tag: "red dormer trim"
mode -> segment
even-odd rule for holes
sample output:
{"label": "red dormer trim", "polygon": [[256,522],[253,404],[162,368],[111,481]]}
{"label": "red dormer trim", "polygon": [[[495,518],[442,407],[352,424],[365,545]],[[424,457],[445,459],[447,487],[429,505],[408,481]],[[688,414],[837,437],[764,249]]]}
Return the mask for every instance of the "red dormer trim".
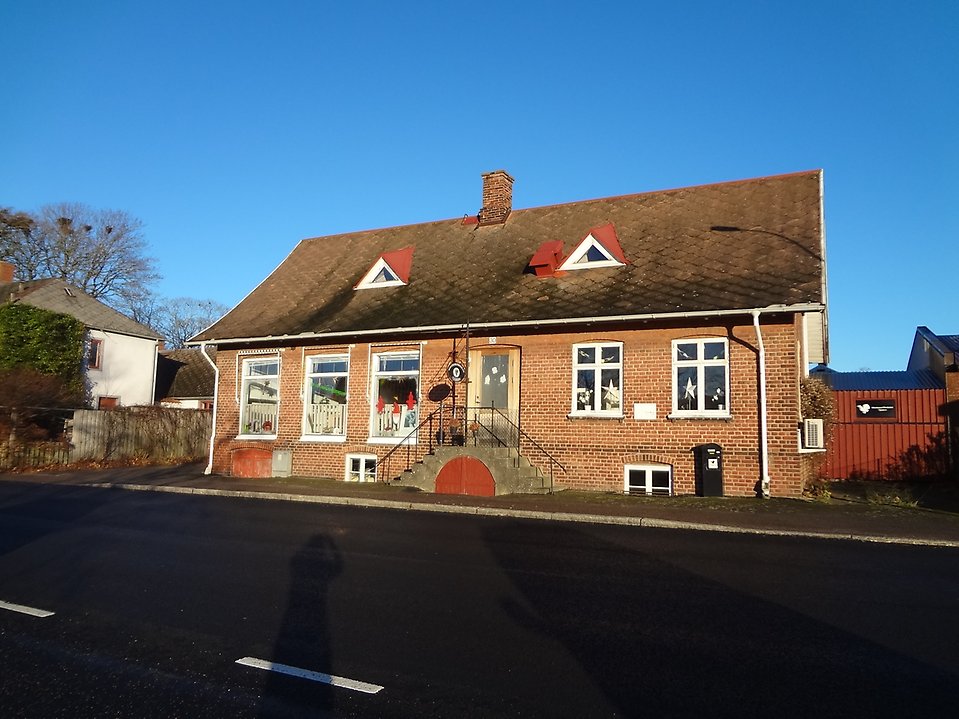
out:
{"label": "red dormer trim", "polygon": [[605,224],[591,229],[583,239],[591,235],[617,260],[625,264],[629,264],[622,249],[613,224],[609,222]]}
{"label": "red dormer trim", "polygon": [[394,272],[398,278],[405,283],[409,282],[413,254],[415,247],[411,245],[398,250],[383,253],[381,257]]}
{"label": "red dormer trim", "polygon": [[[387,287],[405,285],[409,282],[414,246],[409,246],[402,249],[381,253],[360,280],[354,286],[354,290],[378,287]],[[384,270],[395,279],[384,281],[374,282],[375,277]]]}
{"label": "red dormer trim", "polygon": [[561,261],[563,250],[563,242],[558,240],[545,242],[537,249],[529,263],[529,267],[534,270],[535,276],[553,276]]}

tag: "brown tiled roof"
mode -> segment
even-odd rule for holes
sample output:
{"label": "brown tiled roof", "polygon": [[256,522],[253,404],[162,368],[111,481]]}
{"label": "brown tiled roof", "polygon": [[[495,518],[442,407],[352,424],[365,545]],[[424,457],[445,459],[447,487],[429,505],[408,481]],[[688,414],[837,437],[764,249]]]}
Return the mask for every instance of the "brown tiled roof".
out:
{"label": "brown tiled roof", "polygon": [[[457,219],[303,240],[277,269],[229,313],[192,341],[345,333],[500,323],[531,323],[583,318],[682,314],[825,304],[820,171],[800,173],[512,211],[505,224],[482,226]],[[628,262],[625,266],[571,271],[558,276],[536,277],[527,266],[543,242],[561,240],[568,254],[590,230],[611,222]],[[412,245],[415,249],[408,286],[353,290],[354,286],[381,254]]]}
{"label": "brown tiled roof", "polygon": [[[190,398],[212,398],[214,394],[215,374],[211,365],[201,355],[201,349],[189,349],[164,350],[158,353],[156,384],[156,401],[171,398],[185,399]],[[210,356],[215,361],[215,350]]]}
{"label": "brown tiled roof", "polygon": [[160,335],[151,329],[122,314],[61,279],[52,278],[31,281],[0,283],[0,303],[18,302],[42,309],[72,316],[82,322],[89,328],[150,339],[160,339]]}

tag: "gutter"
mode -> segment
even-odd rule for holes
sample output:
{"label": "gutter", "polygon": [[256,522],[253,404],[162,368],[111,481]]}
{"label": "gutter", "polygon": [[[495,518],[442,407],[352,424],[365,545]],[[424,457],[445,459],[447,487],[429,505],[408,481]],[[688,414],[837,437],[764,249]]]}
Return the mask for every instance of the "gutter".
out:
{"label": "gutter", "polygon": [[[799,313],[824,311],[825,305],[821,303],[805,303],[792,305],[771,305],[766,307],[750,309],[717,310],[694,312],[660,313],[590,317],[478,323],[469,322],[471,330],[481,329],[511,329],[535,327],[646,321],[680,319],[703,319],[717,317],[752,315],[759,313]],[[347,337],[406,334],[429,332],[462,332],[463,324],[442,325],[399,327],[380,329],[331,332],[309,332],[294,334],[214,339],[190,342],[186,344],[202,346],[211,345],[263,342],[281,342],[293,340],[308,340]]]}
{"label": "gutter", "polygon": [[214,390],[213,411],[208,463],[204,470],[204,475],[208,475],[212,473],[214,445],[216,434],[218,407],[219,374],[217,365],[212,360],[206,352],[206,343],[201,343],[200,348],[201,353],[206,361],[210,364],[214,371]]}
{"label": "gutter", "polygon": [[761,490],[763,498],[770,498],[770,478],[768,472],[768,449],[766,387],[766,368],[764,344],[759,322],[760,310],[753,310],[752,315],[758,343],[759,355],[759,394],[760,410],[759,415],[761,455]]}

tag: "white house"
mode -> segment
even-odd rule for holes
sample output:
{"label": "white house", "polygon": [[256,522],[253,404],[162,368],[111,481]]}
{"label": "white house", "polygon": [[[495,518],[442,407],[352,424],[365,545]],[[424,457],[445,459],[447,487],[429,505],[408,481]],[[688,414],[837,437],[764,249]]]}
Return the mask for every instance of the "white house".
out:
{"label": "white house", "polygon": [[157,354],[158,346],[162,338],[154,331],[118,312],[61,279],[47,279],[28,281],[13,281],[14,268],[10,263],[0,262],[0,302],[21,303],[42,309],[69,315],[83,322],[87,329],[85,360],[86,380],[92,407],[105,409],[118,406],[151,405],[154,400]]}

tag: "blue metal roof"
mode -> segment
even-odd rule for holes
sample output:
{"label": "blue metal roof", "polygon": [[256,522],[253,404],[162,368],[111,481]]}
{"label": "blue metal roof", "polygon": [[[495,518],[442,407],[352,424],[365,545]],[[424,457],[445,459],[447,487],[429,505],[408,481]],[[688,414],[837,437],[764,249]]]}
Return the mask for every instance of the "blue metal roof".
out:
{"label": "blue metal roof", "polygon": [[837,391],[849,390],[856,391],[908,390],[925,389],[944,389],[944,384],[931,370],[905,371],[879,371],[837,372],[828,369],[811,371],[811,376],[820,378]]}
{"label": "blue metal roof", "polygon": [[948,351],[955,352],[959,352],[959,335],[939,335],[938,338],[946,347]]}

